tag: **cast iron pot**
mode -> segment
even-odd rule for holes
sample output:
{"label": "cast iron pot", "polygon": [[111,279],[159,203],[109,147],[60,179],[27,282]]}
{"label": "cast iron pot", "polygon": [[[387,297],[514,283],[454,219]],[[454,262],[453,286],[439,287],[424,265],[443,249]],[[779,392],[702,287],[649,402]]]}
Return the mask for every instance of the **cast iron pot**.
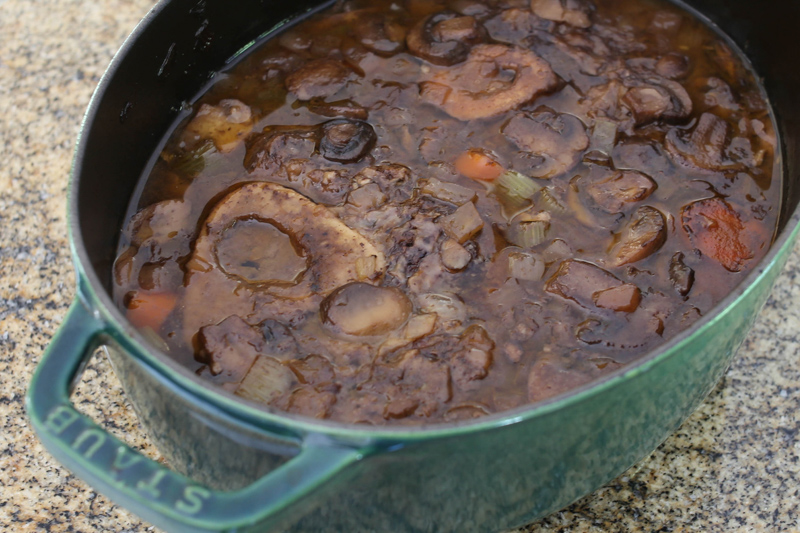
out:
{"label": "cast iron pot", "polygon": [[[112,262],[125,211],[142,171],[163,134],[189,100],[227,60],[291,18],[318,9],[313,0],[282,2],[275,0],[163,0],[148,14],[114,59],[91,102],[79,140],[69,190],[69,222],[72,251],[78,275],[77,298],[39,365],[27,395],[28,416],[43,443],[57,459],[101,492],[156,525],[171,531],[490,531],[519,526],[562,507],[606,483],[652,451],[696,408],[723,374],[763,304],[798,235],[800,190],[797,176],[800,117],[800,70],[791,66],[800,51],[795,29],[800,27],[800,2],[772,1],[767,8],[749,0],[695,0],[690,4],[721,27],[747,54],[764,81],[777,114],[786,175],[779,236],[765,260],[710,315],[662,347],[607,378],[551,400],[467,423],[393,429],[330,423],[276,412],[244,402],[208,385],[153,347],[129,324],[110,299]],[[100,345],[106,346],[113,366],[142,423],[170,466],[153,462],[122,443],[75,409],[69,395],[91,353]]]}

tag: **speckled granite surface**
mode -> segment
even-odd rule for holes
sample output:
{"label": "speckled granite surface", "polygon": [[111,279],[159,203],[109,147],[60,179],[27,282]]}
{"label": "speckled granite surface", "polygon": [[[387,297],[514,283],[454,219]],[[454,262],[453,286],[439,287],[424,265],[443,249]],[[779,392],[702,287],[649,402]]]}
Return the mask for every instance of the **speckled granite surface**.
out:
{"label": "speckled granite surface", "polygon": [[[52,460],[35,438],[24,416],[23,395],[32,371],[72,300],[74,279],[66,241],[65,191],[72,149],[84,109],[102,71],[129,31],[152,4],[151,0],[0,0],[0,331],[0,531],[100,532],[147,531],[154,529],[95,492]],[[698,412],[649,458],[631,472],[574,505],[520,531],[532,532],[800,531],[800,327],[800,245],[725,380]],[[114,433],[154,458],[159,456],[142,433],[109,367],[102,359],[89,367],[75,399],[79,407],[103,422]]]}

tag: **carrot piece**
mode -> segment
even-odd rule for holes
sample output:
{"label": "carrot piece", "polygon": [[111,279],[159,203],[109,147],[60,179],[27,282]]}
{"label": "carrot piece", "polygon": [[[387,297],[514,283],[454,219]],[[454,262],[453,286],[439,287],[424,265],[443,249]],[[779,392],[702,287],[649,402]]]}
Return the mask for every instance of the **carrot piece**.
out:
{"label": "carrot piece", "polygon": [[698,249],[704,254],[716,260],[729,271],[736,272],[741,271],[746,262],[754,258],[751,244],[754,236],[749,233],[747,226],[743,224],[738,213],[726,202],[720,198],[711,198],[692,203],[684,207],[681,218],[683,227]]}
{"label": "carrot piece", "polygon": [[147,327],[151,328],[155,331],[159,331],[168,316],[173,310],[177,302],[177,295],[173,293],[163,292],[137,291],[133,297],[128,303],[126,316],[131,323],[139,329]]}
{"label": "carrot piece", "polygon": [[455,162],[455,168],[461,174],[471,179],[485,181],[492,181],[499,177],[504,171],[503,167],[488,155],[482,151],[474,149],[470,149],[459,156]]}

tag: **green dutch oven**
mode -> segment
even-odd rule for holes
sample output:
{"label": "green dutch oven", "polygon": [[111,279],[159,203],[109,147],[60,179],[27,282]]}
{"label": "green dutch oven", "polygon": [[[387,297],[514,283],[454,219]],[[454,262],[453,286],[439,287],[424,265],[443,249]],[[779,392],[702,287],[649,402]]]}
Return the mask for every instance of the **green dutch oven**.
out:
{"label": "green dutch oven", "polygon": [[[145,18],[115,57],[92,99],[78,143],[69,190],[69,222],[72,252],[78,274],[78,294],[61,328],[41,360],[27,395],[28,416],[43,443],[58,460],[102,493],[152,523],[170,531],[491,531],[519,526],[558,509],[600,487],[651,452],[688,417],[721,378],[768,295],[800,230],[800,181],[796,174],[800,141],[800,70],[786,67],[799,55],[800,43],[793,37],[800,24],[800,2],[772,1],[767,8],[749,0],[697,0],[690,3],[738,43],[764,79],[780,128],[785,176],[779,235],[767,257],[711,314],[652,353],[600,381],[550,400],[470,422],[407,428],[374,428],[313,420],[249,404],[208,385],[156,349],[126,321],[109,296],[115,247],[126,208],[143,170],[169,125],[186,111],[184,104],[232,57],[291,20],[321,8],[314,1],[240,0],[163,0]],[[114,369],[146,430],[170,466],[145,458],[75,409],[69,395],[87,361],[99,345],[106,347]]]}

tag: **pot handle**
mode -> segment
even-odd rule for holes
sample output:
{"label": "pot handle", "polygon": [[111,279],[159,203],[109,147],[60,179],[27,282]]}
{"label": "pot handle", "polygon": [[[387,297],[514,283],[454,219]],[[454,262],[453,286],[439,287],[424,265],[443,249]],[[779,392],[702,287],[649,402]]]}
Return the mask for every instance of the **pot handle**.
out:
{"label": "pot handle", "polygon": [[153,524],[169,531],[203,532],[240,531],[266,521],[362,457],[358,449],[333,446],[329,443],[304,443],[298,454],[251,485],[237,491],[223,492],[204,487],[144,456],[110,434],[76,409],[70,400],[70,395],[87,362],[107,332],[107,324],[78,296],[71,306],[63,324],[42,356],[26,394],[26,407],[32,426],[49,452],[74,473],[99,491]]}

